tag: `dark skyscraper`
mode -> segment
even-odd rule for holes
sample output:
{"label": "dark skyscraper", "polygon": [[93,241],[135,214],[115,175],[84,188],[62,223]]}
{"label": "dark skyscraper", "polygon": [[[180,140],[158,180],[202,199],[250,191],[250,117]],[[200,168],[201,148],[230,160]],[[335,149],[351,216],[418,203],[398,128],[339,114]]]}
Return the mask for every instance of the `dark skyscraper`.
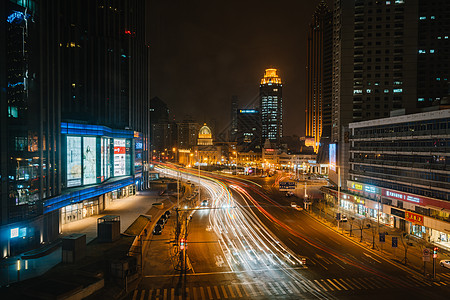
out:
{"label": "dark skyscraper", "polygon": [[239,150],[244,152],[252,150],[260,149],[261,143],[261,119],[260,112],[255,109],[240,109],[237,113],[237,143]]}
{"label": "dark skyscraper", "polygon": [[272,142],[278,145],[280,144],[280,140],[283,135],[282,93],[282,83],[280,78],[277,73],[278,69],[266,69],[264,76],[261,80],[260,87],[260,104],[261,114],[262,136],[262,145],[267,138]]}
{"label": "dark skyscraper", "polygon": [[232,96],[231,105],[231,120],[230,137],[230,141],[236,141],[238,128],[237,120],[238,108],[238,97],[236,96]]}
{"label": "dark skyscraper", "polygon": [[306,114],[306,136],[314,138],[314,150],[317,152],[322,135],[329,139],[331,131],[331,105],[332,99],[331,94],[332,72],[332,13],[325,1],[321,1],[317,8],[309,27],[307,46],[307,91]]}

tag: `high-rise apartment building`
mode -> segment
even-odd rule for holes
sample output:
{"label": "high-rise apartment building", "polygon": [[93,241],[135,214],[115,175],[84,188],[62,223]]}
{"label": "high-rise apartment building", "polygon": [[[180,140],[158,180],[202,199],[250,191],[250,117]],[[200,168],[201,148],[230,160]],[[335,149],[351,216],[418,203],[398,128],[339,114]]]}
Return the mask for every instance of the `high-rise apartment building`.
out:
{"label": "high-rise apartment building", "polygon": [[281,78],[277,75],[278,70],[276,69],[270,68],[265,70],[264,76],[261,80],[260,87],[260,107],[262,131],[262,145],[266,139],[278,145],[280,144],[280,140],[283,135],[283,129],[282,96],[282,83]]}
{"label": "high-rise apartment building", "polygon": [[316,9],[309,27],[307,46],[307,75],[306,120],[306,136],[314,138],[314,151],[317,152],[319,147],[320,141],[322,136],[328,140],[331,132],[331,115],[332,97],[331,93],[332,75],[332,13],[325,1],[321,1]]}
{"label": "high-rise apartment building", "polygon": [[426,0],[419,0],[418,17],[417,75],[417,107],[425,107],[449,103],[450,87],[450,23],[449,19],[450,13],[450,1]]}
{"label": "high-rise apartment building", "polygon": [[178,149],[190,149],[195,146],[197,145],[197,137],[200,127],[198,123],[193,120],[185,120],[182,122],[177,123],[177,141]]}
{"label": "high-rise apartment building", "polygon": [[238,123],[237,119],[238,111],[238,97],[234,95],[231,100],[231,119],[230,136],[229,141],[236,141],[238,128]]}

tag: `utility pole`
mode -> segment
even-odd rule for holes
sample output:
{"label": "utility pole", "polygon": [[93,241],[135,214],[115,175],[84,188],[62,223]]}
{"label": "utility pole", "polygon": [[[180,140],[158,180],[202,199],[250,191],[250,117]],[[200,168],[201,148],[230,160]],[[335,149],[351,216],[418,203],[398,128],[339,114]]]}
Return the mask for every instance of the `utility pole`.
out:
{"label": "utility pole", "polygon": [[337,220],[338,224],[337,223],[338,227],[338,231],[339,231],[340,219],[340,194],[341,182],[340,169],[340,165],[338,165],[338,195],[337,199],[338,211],[339,219]]}

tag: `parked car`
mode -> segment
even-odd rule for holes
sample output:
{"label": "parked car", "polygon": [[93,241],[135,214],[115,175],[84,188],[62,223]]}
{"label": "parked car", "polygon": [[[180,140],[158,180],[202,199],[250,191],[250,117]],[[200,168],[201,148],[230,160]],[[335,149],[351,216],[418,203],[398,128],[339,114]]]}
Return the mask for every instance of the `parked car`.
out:
{"label": "parked car", "polygon": [[448,259],[444,260],[441,260],[439,264],[440,264],[441,267],[449,268],[450,270],[450,260]]}
{"label": "parked car", "polygon": [[166,222],[166,218],[165,220],[162,216],[157,222],[157,225],[160,225],[163,229]]}
{"label": "parked car", "polygon": [[154,228],[153,233],[155,235],[161,235],[162,231],[162,227],[161,226],[157,224]]}

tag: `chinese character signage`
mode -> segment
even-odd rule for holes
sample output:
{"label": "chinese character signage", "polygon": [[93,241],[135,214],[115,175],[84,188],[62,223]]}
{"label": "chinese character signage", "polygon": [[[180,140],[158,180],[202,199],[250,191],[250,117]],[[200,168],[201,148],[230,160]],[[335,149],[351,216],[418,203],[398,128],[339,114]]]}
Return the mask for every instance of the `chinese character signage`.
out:
{"label": "chinese character signage", "polygon": [[423,216],[421,215],[406,211],[405,212],[405,220],[409,221],[416,224],[421,225],[423,226],[424,224]]}

